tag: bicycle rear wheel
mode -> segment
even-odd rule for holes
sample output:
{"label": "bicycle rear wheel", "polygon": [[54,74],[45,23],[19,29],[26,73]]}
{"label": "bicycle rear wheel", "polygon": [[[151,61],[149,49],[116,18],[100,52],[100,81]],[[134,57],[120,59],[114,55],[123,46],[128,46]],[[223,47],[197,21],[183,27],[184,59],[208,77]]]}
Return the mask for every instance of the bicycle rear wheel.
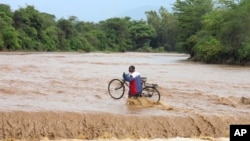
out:
{"label": "bicycle rear wheel", "polygon": [[109,82],[108,87],[108,91],[110,96],[115,99],[119,99],[124,95],[125,89],[124,82],[120,81],[122,80],[117,79],[113,79]]}
{"label": "bicycle rear wheel", "polygon": [[154,87],[150,87],[146,86],[145,88],[144,86],[142,93],[142,97],[145,97],[150,101],[154,103],[158,103],[160,100],[160,92]]}

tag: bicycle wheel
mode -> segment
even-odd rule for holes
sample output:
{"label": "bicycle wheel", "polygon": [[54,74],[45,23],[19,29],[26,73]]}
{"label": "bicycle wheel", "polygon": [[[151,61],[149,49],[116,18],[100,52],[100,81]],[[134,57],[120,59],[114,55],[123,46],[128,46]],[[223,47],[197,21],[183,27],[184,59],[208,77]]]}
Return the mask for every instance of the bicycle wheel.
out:
{"label": "bicycle wheel", "polygon": [[122,80],[117,79],[113,79],[109,82],[108,87],[108,91],[110,96],[115,99],[119,99],[124,95],[125,89],[124,82],[120,81]]}
{"label": "bicycle wheel", "polygon": [[142,92],[142,96],[145,97],[150,101],[154,103],[158,103],[160,100],[160,94],[158,90],[154,87],[150,87],[146,86],[147,87],[144,87]]}

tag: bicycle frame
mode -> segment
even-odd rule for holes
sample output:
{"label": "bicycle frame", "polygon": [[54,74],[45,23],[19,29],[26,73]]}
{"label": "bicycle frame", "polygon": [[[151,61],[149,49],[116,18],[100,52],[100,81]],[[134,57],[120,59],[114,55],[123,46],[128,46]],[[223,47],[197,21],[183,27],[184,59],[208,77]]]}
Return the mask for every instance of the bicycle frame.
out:
{"label": "bicycle frame", "polygon": [[[109,83],[108,87],[108,91],[111,97],[115,99],[119,99],[123,97],[125,90],[125,86],[129,87],[129,82],[126,81],[122,79],[112,79]],[[142,85],[142,94],[141,92],[140,97],[149,97],[151,101],[152,98],[154,102],[159,102],[160,98],[160,94],[156,87],[159,85],[155,84],[150,84],[146,83],[147,78],[146,77],[142,77],[141,83]],[[112,89],[112,87],[114,91],[118,90],[118,93],[114,92],[113,94]],[[120,83],[118,84],[120,85],[111,85],[113,84],[117,83],[116,84]],[[113,83],[114,81],[115,83]]]}
{"label": "bicycle frame", "polygon": [[122,85],[119,87],[114,89],[117,90],[124,86],[124,85],[128,87],[129,87],[129,86],[125,80],[120,80],[122,81]]}
{"label": "bicycle frame", "polygon": [[[156,88],[157,86],[157,84],[153,84],[149,85],[146,84],[146,80],[147,78],[146,77],[142,77],[141,84],[142,82],[142,88],[149,87],[151,87]],[[116,89],[116,90],[121,88],[122,86],[127,85],[125,86],[129,87],[129,85],[126,81],[122,79],[122,81],[121,79],[122,83],[121,87],[117,88]]]}

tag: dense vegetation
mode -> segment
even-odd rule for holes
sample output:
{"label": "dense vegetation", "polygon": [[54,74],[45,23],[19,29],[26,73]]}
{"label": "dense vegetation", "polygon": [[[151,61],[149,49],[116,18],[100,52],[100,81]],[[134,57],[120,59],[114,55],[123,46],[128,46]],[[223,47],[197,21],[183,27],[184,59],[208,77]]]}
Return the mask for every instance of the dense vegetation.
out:
{"label": "dense vegetation", "polygon": [[77,17],[71,16],[66,19],[62,18],[57,20],[55,16],[51,14],[38,12],[34,6],[27,5],[26,7],[11,11],[11,6],[4,4],[0,4],[0,51],[83,51],[87,52],[96,51],[159,51],[176,51],[189,53],[192,59],[209,63],[237,63],[244,64],[250,61],[250,0],[176,0],[172,13],[168,12],[163,6],[157,11],[145,11],[147,17],[146,21],[142,20],[137,21],[133,20],[129,17],[124,17],[120,18],[116,17],[97,23],[83,21],[79,21]]}
{"label": "dense vegetation", "polygon": [[187,0],[185,1],[177,0],[174,6],[175,13],[174,13],[178,21],[178,34],[179,34],[177,42],[179,47],[183,49],[190,54],[193,59],[210,63],[222,63],[226,62],[231,63],[237,63],[244,64],[250,60],[250,17],[250,1],[248,0],[205,0]]}

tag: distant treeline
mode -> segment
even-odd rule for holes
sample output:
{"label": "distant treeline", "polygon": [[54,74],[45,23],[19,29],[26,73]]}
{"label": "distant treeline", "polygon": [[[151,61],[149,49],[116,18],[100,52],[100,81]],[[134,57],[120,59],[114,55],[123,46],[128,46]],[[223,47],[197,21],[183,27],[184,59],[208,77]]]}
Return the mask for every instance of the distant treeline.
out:
{"label": "distant treeline", "polygon": [[163,6],[157,11],[145,11],[147,20],[133,20],[129,17],[115,17],[97,23],[81,21],[75,16],[71,16],[66,19],[62,18],[57,20],[53,14],[39,12],[34,6],[27,5],[16,10],[12,11],[10,6],[5,4],[0,4],[0,51],[81,51],[85,52],[98,51],[120,52],[129,51],[159,52],[172,51],[184,52],[190,54],[191,59],[208,63],[235,63],[244,64],[250,61],[250,0],[176,0],[173,6],[173,13],[169,13]]}

